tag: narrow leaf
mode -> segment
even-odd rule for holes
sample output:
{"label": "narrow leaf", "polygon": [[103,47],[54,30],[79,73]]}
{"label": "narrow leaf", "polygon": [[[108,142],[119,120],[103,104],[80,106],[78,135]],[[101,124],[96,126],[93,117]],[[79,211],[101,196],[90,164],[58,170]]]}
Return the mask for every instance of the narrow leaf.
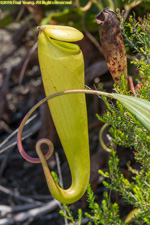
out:
{"label": "narrow leaf", "polygon": [[146,100],[140,98],[136,98],[132,96],[123,95],[119,94],[112,94],[112,97],[119,101],[130,113],[134,115],[145,128],[147,130],[150,132],[150,102]]}

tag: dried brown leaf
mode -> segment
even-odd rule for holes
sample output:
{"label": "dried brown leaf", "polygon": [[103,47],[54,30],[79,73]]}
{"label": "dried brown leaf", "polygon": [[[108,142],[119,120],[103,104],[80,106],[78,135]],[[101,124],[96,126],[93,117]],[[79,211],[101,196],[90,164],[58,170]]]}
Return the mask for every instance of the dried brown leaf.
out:
{"label": "dried brown leaf", "polygon": [[120,86],[122,85],[121,78],[123,74],[127,84],[127,59],[125,47],[124,45],[120,27],[119,24],[116,14],[108,9],[106,9],[101,12],[100,13],[96,18],[97,23],[100,24],[99,32],[100,36],[100,40],[102,47],[103,53],[107,63],[108,67],[113,78],[115,83]]}

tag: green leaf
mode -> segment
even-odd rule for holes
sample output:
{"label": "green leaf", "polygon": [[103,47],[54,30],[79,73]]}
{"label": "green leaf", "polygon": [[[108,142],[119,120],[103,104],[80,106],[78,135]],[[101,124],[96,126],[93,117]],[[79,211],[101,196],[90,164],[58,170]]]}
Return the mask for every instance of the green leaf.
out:
{"label": "green leaf", "polygon": [[118,94],[112,94],[112,97],[119,101],[131,114],[133,114],[144,127],[144,128],[150,132],[150,102],[146,100],[139,98],[131,96],[124,95]]}

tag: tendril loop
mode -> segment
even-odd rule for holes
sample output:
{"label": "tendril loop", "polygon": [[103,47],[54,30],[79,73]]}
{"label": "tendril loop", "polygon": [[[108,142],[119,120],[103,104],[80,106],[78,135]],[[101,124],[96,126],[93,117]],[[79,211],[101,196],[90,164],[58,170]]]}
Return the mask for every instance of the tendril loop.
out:
{"label": "tendril loop", "polygon": [[46,160],[50,158],[54,150],[54,148],[53,144],[49,139],[43,138],[39,140],[38,140],[36,144],[36,151],[39,156],[39,152],[40,154],[42,152],[41,147],[42,144],[46,144],[47,145],[49,149],[48,148],[48,153],[44,156]]}
{"label": "tendril loop", "polygon": [[[111,94],[107,93],[104,93],[99,91],[95,91],[80,89],[76,90],[69,90],[56,93],[51,95],[44,98],[33,107],[26,115],[22,121],[22,122],[18,130],[17,141],[18,148],[23,158],[32,163],[41,163],[41,159],[39,158],[34,158],[28,155],[25,151],[22,144],[22,134],[24,126],[27,121],[33,112],[41,105],[47,101],[55,97],[67,94],[80,93],[97,94],[101,94],[108,97],[111,97]],[[41,153],[41,149],[40,147],[43,143],[48,145],[49,147],[49,149],[46,155],[44,155],[44,157],[46,160],[49,159],[53,152],[54,147],[53,146],[52,142],[50,140],[43,138],[38,141],[36,145],[36,150],[38,154]]]}
{"label": "tendril loop", "polygon": [[[48,100],[48,98],[44,98],[31,109],[24,118],[19,128],[17,138],[17,143],[19,151],[23,158],[29,162],[34,163],[41,163],[41,159],[39,158],[34,158],[28,155],[25,151],[22,144],[22,134],[24,126],[28,119],[35,110],[41,105]],[[45,155],[44,156],[45,159],[48,160],[52,154],[54,149],[53,144],[51,141],[45,138],[38,140],[36,144],[36,149],[37,153],[40,152],[41,152],[41,144],[47,144],[49,148],[47,154]]]}

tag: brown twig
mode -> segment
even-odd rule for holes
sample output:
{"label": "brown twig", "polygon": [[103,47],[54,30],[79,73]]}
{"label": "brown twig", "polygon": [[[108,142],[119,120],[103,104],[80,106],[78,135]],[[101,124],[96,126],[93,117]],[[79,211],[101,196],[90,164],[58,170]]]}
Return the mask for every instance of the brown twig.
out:
{"label": "brown twig", "polygon": [[39,206],[43,205],[43,203],[38,201],[33,200],[32,198],[21,196],[20,194],[16,193],[13,191],[12,191],[5,187],[1,185],[0,186],[0,191],[13,197],[22,201],[30,203],[34,203],[34,204]]}
{"label": "brown twig", "polygon": [[33,53],[36,49],[38,44],[37,41],[32,47],[27,55],[27,56],[24,63],[19,76],[19,86],[21,86],[24,75],[28,64]]}
{"label": "brown twig", "polygon": [[[0,154],[7,150],[8,149],[14,146],[15,144],[16,146],[16,139],[15,137],[15,141],[8,141],[15,136],[17,134],[18,130],[17,128],[16,130],[9,135],[0,145]],[[24,133],[23,139],[25,139],[33,134],[33,130],[31,127],[31,131],[30,133],[28,129],[28,133],[27,131],[25,135]],[[37,117],[37,114],[36,114],[32,116],[27,122],[25,126],[28,124]],[[8,143],[7,146],[2,148],[3,145],[4,147],[6,143]]]}
{"label": "brown twig", "polygon": [[131,76],[130,75],[128,79],[129,81],[130,88],[135,98],[136,97],[137,97],[135,89],[133,84],[133,80]]}
{"label": "brown twig", "polygon": [[57,200],[53,200],[41,206],[34,209],[29,210],[12,216],[13,217],[3,218],[5,219],[0,219],[0,224],[3,225],[7,225],[16,224],[22,222],[24,222],[30,219],[31,217],[34,221],[34,219],[39,217],[40,216],[45,214],[51,212],[57,208],[58,208],[59,204]]}
{"label": "brown twig", "polygon": [[8,160],[10,155],[12,152],[13,151],[8,151],[7,154],[6,153],[0,165],[0,185],[2,180],[1,178],[4,171],[7,165]]}

